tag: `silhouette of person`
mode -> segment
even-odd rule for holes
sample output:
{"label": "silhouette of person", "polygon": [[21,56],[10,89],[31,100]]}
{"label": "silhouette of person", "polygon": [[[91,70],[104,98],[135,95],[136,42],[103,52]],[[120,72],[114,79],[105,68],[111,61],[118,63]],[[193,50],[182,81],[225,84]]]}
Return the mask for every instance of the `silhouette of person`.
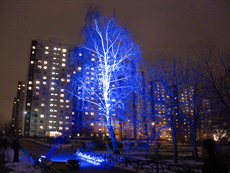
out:
{"label": "silhouette of person", "polygon": [[20,141],[19,143],[20,139],[19,137],[17,138],[13,141],[14,143],[13,147],[14,146],[13,148],[14,150],[14,162],[19,162],[19,151],[21,148]]}
{"label": "silhouette of person", "polygon": [[203,158],[205,159],[204,164],[202,169],[202,173],[228,173],[227,167],[223,160],[217,157],[216,154],[216,145],[215,141],[211,139],[206,139],[208,140],[203,141],[201,150]]}

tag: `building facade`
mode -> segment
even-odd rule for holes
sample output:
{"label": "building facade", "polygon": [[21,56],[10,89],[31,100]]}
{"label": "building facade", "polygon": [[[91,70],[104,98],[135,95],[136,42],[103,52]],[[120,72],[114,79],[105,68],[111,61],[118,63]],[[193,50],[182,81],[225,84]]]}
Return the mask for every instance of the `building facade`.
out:
{"label": "building facade", "polygon": [[64,92],[66,87],[70,81],[70,74],[67,74],[68,62],[69,57],[75,45],[66,44],[62,43],[62,40],[58,39],[50,39],[49,41],[43,40],[32,40],[30,53],[28,66],[27,87],[27,92],[25,106],[25,112],[24,135],[27,136],[52,136],[54,137],[62,135],[69,136],[71,135],[72,116],[72,107],[71,98]]}
{"label": "building facade", "polygon": [[14,99],[12,115],[12,129],[14,130],[13,135],[16,136],[21,136],[23,133],[24,113],[24,109],[25,91],[25,82],[23,81],[18,81],[17,88],[17,95]]}

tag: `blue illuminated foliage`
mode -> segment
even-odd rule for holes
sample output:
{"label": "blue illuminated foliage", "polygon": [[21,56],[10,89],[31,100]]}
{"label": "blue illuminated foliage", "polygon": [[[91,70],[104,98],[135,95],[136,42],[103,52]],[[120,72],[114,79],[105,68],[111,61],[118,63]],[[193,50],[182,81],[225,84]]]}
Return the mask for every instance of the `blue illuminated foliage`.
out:
{"label": "blue illuminated foliage", "polygon": [[[84,38],[84,43],[81,45],[77,45],[72,54],[70,61],[69,69],[77,72],[71,76],[71,82],[68,92],[75,96],[75,103],[76,109],[82,109],[77,113],[80,114],[84,111],[85,107],[95,112],[95,116],[90,119],[96,122],[102,122],[104,126],[106,126],[109,132],[113,146],[114,151],[119,152],[114,132],[114,128],[118,126],[120,120],[124,118],[123,109],[124,111],[128,103],[128,99],[135,90],[136,86],[136,72],[138,68],[141,55],[140,49],[136,44],[132,36],[131,32],[127,30],[124,26],[118,24],[115,16],[107,17],[101,15],[97,12],[89,10],[86,16],[86,21],[85,25],[82,29],[82,33]],[[82,117],[83,115],[77,117]]]}

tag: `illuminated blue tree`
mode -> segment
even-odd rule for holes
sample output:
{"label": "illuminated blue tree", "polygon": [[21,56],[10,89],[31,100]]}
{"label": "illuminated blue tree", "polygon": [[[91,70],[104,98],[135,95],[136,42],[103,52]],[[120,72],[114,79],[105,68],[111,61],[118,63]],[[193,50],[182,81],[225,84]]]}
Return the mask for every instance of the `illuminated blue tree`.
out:
{"label": "illuminated blue tree", "polygon": [[75,96],[76,105],[83,107],[87,107],[87,109],[96,112],[90,119],[97,123],[102,122],[108,130],[113,147],[114,152],[119,153],[117,142],[115,137],[114,128],[121,128],[120,122],[124,119],[124,111],[133,92],[134,92],[136,84],[136,74],[141,54],[140,48],[136,44],[131,33],[123,26],[118,24],[115,16],[109,17],[102,16],[99,10],[94,8],[94,9],[90,6],[86,15],[85,25],[82,29],[82,34],[84,41],[82,45],[76,47],[72,55],[70,66],[70,68],[78,72],[72,75],[71,80],[72,81],[69,93]]}

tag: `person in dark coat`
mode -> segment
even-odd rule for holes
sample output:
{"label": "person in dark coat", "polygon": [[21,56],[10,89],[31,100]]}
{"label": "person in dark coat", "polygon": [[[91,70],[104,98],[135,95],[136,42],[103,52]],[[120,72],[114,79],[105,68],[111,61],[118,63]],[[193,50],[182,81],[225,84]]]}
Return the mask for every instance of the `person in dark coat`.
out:
{"label": "person in dark coat", "polygon": [[21,148],[20,141],[19,143],[20,139],[19,137],[13,141],[14,145],[13,143],[14,155],[14,162],[19,162],[19,151]]}
{"label": "person in dark coat", "polygon": [[228,173],[228,170],[226,165],[223,160],[217,157],[216,154],[216,144],[214,140],[210,139],[203,141],[202,146],[202,155],[205,160],[204,163],[202,170],[202,173]]}

